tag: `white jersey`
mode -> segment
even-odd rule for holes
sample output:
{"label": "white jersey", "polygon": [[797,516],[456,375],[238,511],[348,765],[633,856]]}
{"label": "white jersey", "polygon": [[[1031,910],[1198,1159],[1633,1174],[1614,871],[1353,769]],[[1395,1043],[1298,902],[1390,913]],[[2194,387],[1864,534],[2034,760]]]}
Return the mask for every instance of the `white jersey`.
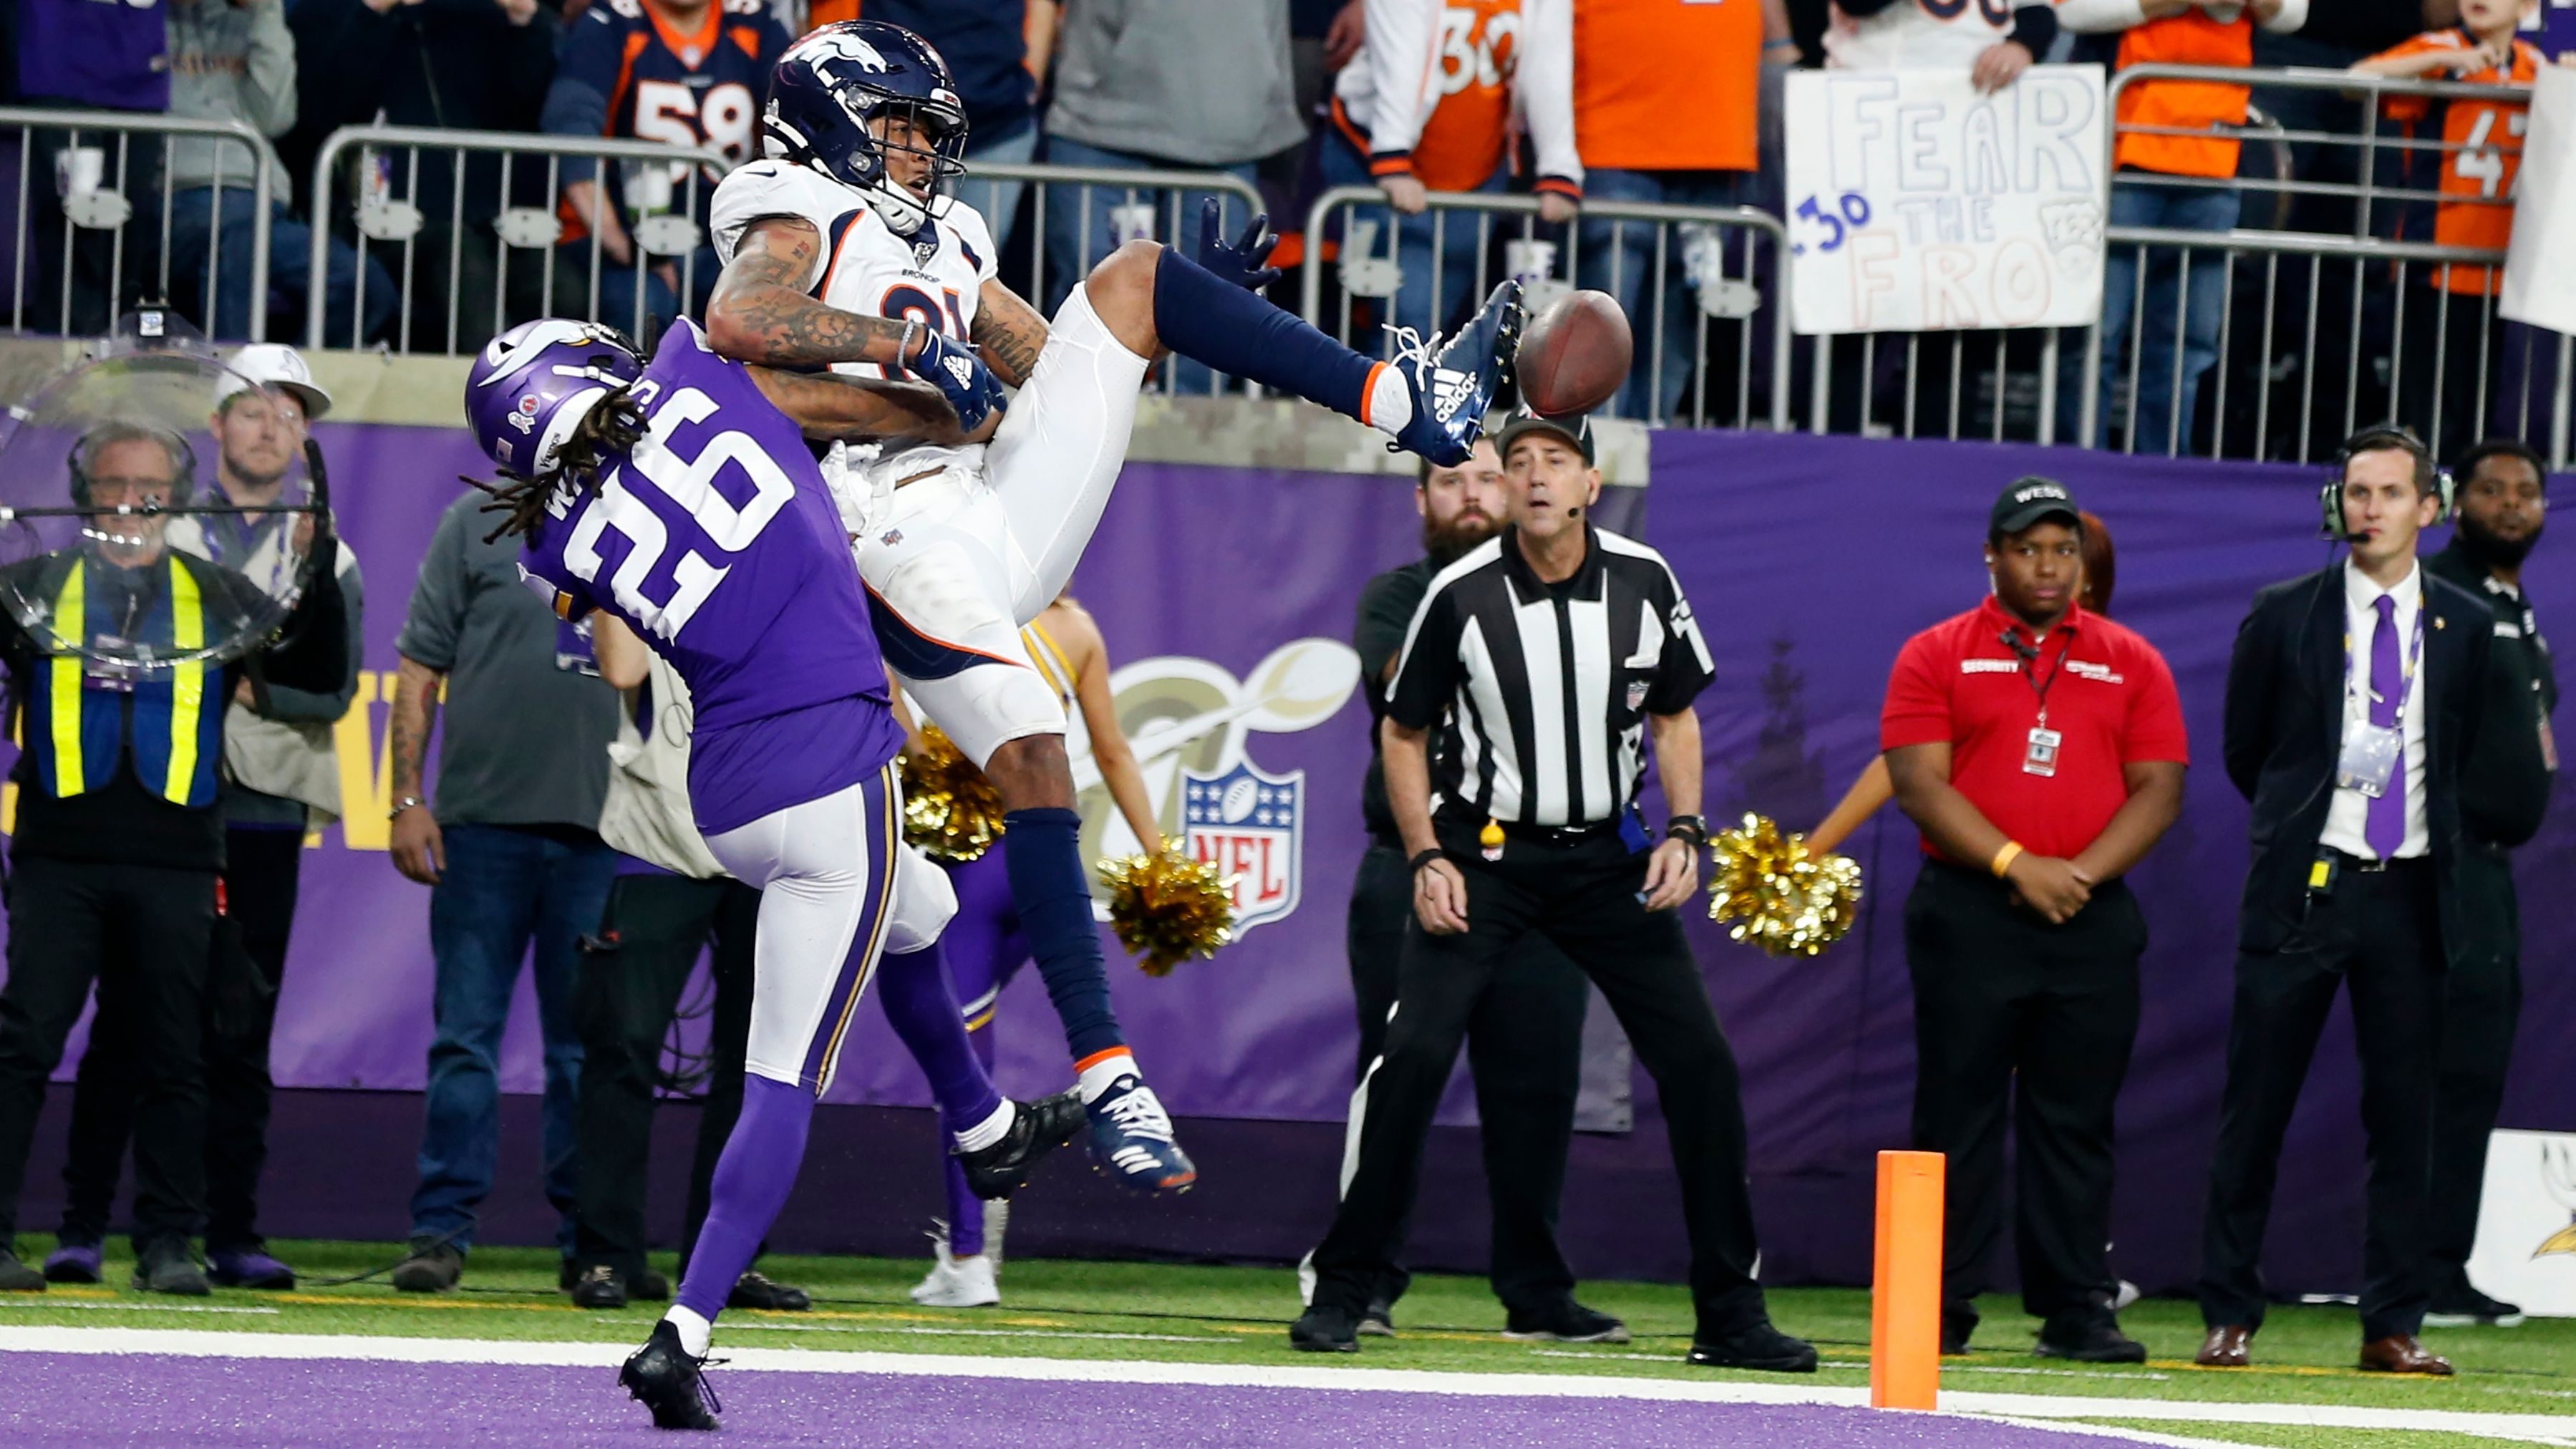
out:
{"label": "white jersey", "polygon": [[1965,73],[1985,50],[2007,37],[2013,26],[2012,0],[1896,0],[1885,9],[1871,16],[1853,17],[1834,5],[1824,40],[1829,66],[1854,70],[1954,69]]}

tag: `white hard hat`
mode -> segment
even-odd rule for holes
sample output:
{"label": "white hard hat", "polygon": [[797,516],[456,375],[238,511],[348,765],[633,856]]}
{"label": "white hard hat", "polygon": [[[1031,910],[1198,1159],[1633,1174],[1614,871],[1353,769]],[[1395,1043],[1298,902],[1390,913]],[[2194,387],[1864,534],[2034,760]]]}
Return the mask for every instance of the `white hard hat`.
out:
{"label": "white hard hat", "polygon": [[330,395],[314,381],[306,362],[293,347],[276,343],[259,343],[240,347],[228,358],[227,369],[216,390],[214,405],[219,411],[230,397],[254,384],[274,387],[294,395],[302,404],[307,422],[320,419],[333,404]]}

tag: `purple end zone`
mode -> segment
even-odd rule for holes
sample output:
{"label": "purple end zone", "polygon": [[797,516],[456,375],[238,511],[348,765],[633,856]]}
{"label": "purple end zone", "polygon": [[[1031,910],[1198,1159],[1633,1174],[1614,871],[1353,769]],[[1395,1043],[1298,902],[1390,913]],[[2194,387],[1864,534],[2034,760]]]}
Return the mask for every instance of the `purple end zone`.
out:
{"label": "purple end zone", "polygon": [[[1631,1449],[2099,1449],[2138,1442],[2106,1432],[2060,1433],[1989,1421],[1875,1413],[1856,1408],[1386,1392],[783,1372],[718,1371],[726,1446],[921,1446],[925,1449],[1016,1449],[1034,1443],[1168,1443],[1331,1449],[1371,1443],[1414,1449],[1523,1443],[1615,1443]],[[16,1353],[0,1355],[0,1440],[15,1449],[108,1443],[267,1446],[664,1446],[692,1441],[657,1432],[617,1386],[612,1368]]]}

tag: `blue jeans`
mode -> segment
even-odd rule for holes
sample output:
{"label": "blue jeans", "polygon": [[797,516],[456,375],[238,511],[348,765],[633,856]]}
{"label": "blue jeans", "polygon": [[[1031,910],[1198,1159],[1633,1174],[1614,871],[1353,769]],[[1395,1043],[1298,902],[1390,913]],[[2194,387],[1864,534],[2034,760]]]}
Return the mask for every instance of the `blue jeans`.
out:
{"label": "blue jeans", "polygon": [[[2184,251],[2111,245],[2105,264],[2099,404],[2095,434],[2089,441],[2080,438],[2082,344],[2060,364],[2059,441],[2108,448],[2118,381],[2132,374],[2121,352],[2137,306],[2142,252],[2146,272],[2143,318],[2139,320],[2133,406],[2118,410],[2131,453],[2188,454],[2193,445],[2196,402],[2202,376],[2216,363],[2227,289],[2226,257],[2217,247],[2189,251],[2188,292],[2184,292]],[[2109,225],[2226,233],[2239,217],[2240,195],[2233,186],[2115,185],[2110,198]],[[2182,364],[2178,391],[2175,373],[2178,336]]]}
{"label": "blue jeans", "polygon": [[[1371,247],[1382,255],[1391,228],[1401,281],[1395,294],[1380,306],[1385,321],[1397,327],[1411,327],[1427,339],[1455,317],[1479,276],[1479,261],[1486,255],[1485,241],[1520,236],[1520,218],[1494,216],[1488,226],[1477,213],[1428,211],[1418,216],[1400,216],[1385,206],[1355,206],[1341,211],[1344,228],[1356,222],[1372,222],[1379,228]],[[1336,130],[1322,136],[1321,174],[1327,187],[1376,185],[1364,155]],[[1500,194],[1509,176],[1500,166],[1477,191]],[[1374,338],[1352,338],[1354,349],[1374,355],[1383,351]],[[1488,290],[1504,276],[1497,261],[1482,276]]]}
{"label": "blue jeans", "polygon": [[[227,341],[247,340],[253,295],[252,238],[257,202],[247,187],[225,187],[217,207],[214,187],[193,187],[173,194],[168,249],[173,284],[204,288],[209,253],[217,253],[213,296],[201,300],[199,310],[210,338]],[[265,311],[291,311],[294,323],[278,335],[301,336],[311,281],[311,230],[280,206],[271,206],[269,278],[256,292]],[[354,248],[334,238],[327,249],[326,338],[339,347],[348,344],[361,260]],[[398,304],[396,284],[382,262],[372,255],[365,258],[365,339],[383,338]]]}
{"label": "blue jeans", "polygon": [[[1678,233],[1664,240],[1661,321],[1651,326],[1641,309],[1656,271],[1659,226],[1654,223],[1586,218],[1579,226],[1578,282],[1582,287],[1610,292],[1636,325],[1636,349],[1629,380],[1610,406],[1612,415],[1653,421],[1671,418],[1678,409],[1691,374],[1698,335],[1697,311]],[[1597,168],[1586,172],[1585,191],[1587,201],[1729,207],[1754,201],[1758,177],[1753,173],[1726,171],[1647,172]],[[1738,256],[1742,244],[1729,235],[1728,258]]]}
{"label": "blue jeans", "polygon": [[[1113,211],[1133,203],[1153,207],[1152,238],[1193,257],[1197,252],[1202,202],[1212,196],[1225,203],[1221,221],[1231,242],[1251,220],[1238,197],[1200,191],[1178,192],[1178,232],[1173,230],[1173,193],[1155,188],[1122,188],[1107,186],[1051,185],[1041,191],[1044,209],[1042,309],[1050,318],[1074,285],[1114,249]],[[1050,165],[1121,170],[1223,170],[1251,184],[1257,175],[1252,163],[1212,169],[1104,149],[1052,135],[1045,140],[1045,161]],[[1185,395],[1207,395],[1218,391],[1218,379],[1204,364],[1176,357],[1169,361],[1172,390]]]}
{"label": "blue jeans", "polygon": [[545,1062],[542,1125],[545,1193],[560,1215],[559,1244],[570,1255],[577,1204],[576,1153],[577,1082],[583,1050],[573,1002],[579,974],[579,939],[600,927],[618,859],[615,850],[595,840],[577,846],[530,830],[461,824],[444,827],[447,866],[431,897],[435,1036],[429,1053],[425,1120],[411,1207],[414,1241],[447,1235],[460,1252],[472,1243],[478,1205],[488,1196],[496,1174],[499,1125],[497,1059],[520,968],[531,947]]}

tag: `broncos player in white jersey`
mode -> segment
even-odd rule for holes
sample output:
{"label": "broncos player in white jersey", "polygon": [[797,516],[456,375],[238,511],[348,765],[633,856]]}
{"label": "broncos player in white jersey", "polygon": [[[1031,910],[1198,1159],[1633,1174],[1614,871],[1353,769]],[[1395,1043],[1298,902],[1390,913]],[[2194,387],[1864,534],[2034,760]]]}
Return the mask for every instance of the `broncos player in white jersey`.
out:
{"label": "broncos player in white jersey", "polygon": [[764,131],[770,158],[728,176],[710,206],[714,241],[726,264],[707,312],[715,349],[749,363],[913,371],[938,384],[956,406],[970,445],[941,449],[895,442],[838,480],[888,666],[907,693],[993,781],[1007,810],[1004,849],[1012,894],[1074,1057],[1097,1158],[1119,1181],[1148,1190],[1184,1189],[1196,1174],[1128,1049],[1112,1009],[1078,836],[1063,705],[1028,659],[1018,631],[1066,586],[1124,462],[1138,392],[1152,363],[1168,351],[1336,408],[1438,462],[1465,459],[1517,341],[1518,287],[1505,282],[1453,341],[1411,339],[1395,363],[1355,354],[1257,295],[1268,282],[1266,217],[1228,246],[1210,208],[1197,261],[1148,241],[1128,242],[1095,268],[1049,323],[995,277],[996,248],[979,215],[946,194],[962,167],[967,122],[942,57],[915,33],[883,21],[827,24],[790,49],[775,71]]}

